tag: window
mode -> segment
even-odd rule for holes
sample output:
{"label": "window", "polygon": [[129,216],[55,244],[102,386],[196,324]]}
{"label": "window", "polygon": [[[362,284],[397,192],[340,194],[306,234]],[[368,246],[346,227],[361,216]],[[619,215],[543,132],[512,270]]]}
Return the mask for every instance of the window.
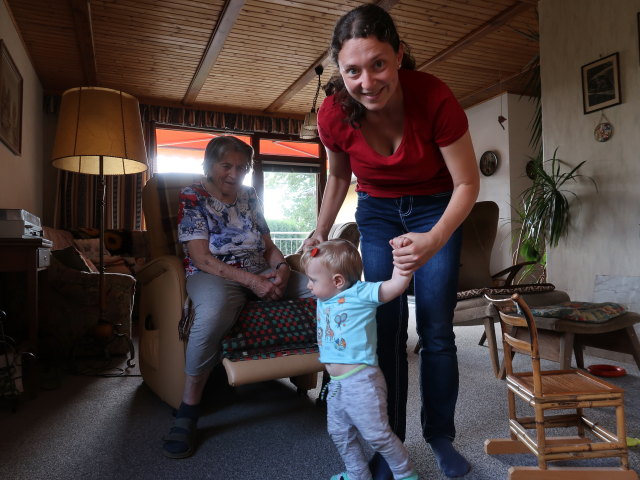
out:
{"label": "window", "polygon": [[[288,137],[272,135],[264,136],[257,134],[232,134],[248,144],[253,145],[256,152],[256,162],[260,166],[245,178],[244,184],[254,186],[263,202],[265,217],[270,228],[273,240],[285,255],[295,252],[308,234],[315,226],[317,213],[319,206],[319,193],[323,188],[326,177],[326,171],[321,171],[320,165],[324,158],[318,142],[305,142]],[[156,127],[156,172],[161,173],[175,172],[194,173],[202,173],[202,162],[206,146],[211,139],[228,133],[200,130],[165,127]]]}

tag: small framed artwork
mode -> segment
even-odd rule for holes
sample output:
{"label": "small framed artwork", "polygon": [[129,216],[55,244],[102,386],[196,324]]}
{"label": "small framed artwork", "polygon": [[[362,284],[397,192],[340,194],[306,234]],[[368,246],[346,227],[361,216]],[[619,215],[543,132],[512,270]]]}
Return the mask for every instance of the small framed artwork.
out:
{"label": "small framed artwork", "polygon": [[0,139],[15,155],[21,155],[22,112],[23,80],[4,43],[1,39],[0,42]]}
{"label": "small framed artwork", "polygon": [[585,114],[613,106],[621,103],[619,64],[619,56],[617,51],[615,53],[582,66],[582,82],[583,104]]}

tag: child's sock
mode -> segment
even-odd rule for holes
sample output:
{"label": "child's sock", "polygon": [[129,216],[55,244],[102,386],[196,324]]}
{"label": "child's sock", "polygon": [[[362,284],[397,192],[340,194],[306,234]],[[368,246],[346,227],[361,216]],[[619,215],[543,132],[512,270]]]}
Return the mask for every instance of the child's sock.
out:
{"label": "child's sock", "polygon": [[436,458],[439,467],[444,474],[448,477],[457,477],[465,475],[471,468],[470,464],[467,461],[461,454],[456,451],[449,439],[440,437],[429,440],[429,443]]}

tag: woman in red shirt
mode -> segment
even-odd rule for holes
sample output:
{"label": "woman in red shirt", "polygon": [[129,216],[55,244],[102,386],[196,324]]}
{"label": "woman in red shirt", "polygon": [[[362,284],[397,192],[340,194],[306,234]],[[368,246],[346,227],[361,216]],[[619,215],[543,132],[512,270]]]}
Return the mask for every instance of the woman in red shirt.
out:
{"label": "woman in red shirt", "polygon": [[[461,476],[469,471],[470,465],[451,445],[455,435],[454,414],[458,391],[458,367],[452,320],[455,307],[461,238],[460,226],[475,202],[479,191],[479,177],[465,113],[447,86],[434,76],[416,70],[406,45],[400,40],[392,18],[385,10],[374,5],[362,5],[343,16],[336,25],[331,46],[332,56],[339,69],[339,75],[330,81],[326,97],[318,113],[319,134],[328,154],[330,172],[315,233],[307,246],[325,240],[347,193],[352,175],[356,175],[358,202],[356,217],[360,232],[365,279],[369,281],[389,280],[394,264],[408,275],[413,273],[417,328],[422,347],[420,353],[420,384],[422,396],[422,425],[424,438],[430,444],[441,470],[449,477]],[[378,360],[388,385],[388,402],[389,421],[395,433],[404,441],[408,381],[406,348],[408,321],[407,297],[403,296],[377,309]],[[374,457],[372,464],[374,479],[392,478],[381,457]],[[409,239],[411,244],[393,250],[389,241],[399,236]]]}

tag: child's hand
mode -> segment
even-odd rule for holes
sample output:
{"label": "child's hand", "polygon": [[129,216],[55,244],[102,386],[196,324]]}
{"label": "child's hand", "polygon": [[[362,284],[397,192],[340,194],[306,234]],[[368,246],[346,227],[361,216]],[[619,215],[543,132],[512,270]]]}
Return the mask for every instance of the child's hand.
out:
{"label": "child's hand", "polygon": [[394,250],[400,248],[410,245],[412,243],[411,239],[408,238],[403,236],[399,236],[394,238],[389,241],[390,244]]}

